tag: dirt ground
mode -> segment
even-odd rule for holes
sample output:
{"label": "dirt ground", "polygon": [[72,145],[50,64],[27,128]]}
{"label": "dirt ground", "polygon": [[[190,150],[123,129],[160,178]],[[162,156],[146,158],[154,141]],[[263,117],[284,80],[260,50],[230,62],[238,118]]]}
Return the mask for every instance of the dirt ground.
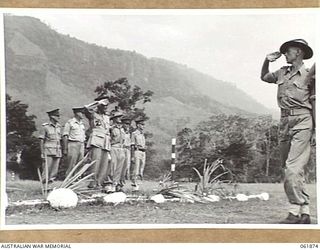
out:
{"label": "dirt ground", "polygon": [[[9,207],[6,212],[6,225],[29,224],[182,224],[186,223],[191,224],[276,224],[287,215],[288,202],[284,193],[282,184],[240,184],[237,188],[237,193],[254,194],[258,194],[262,192],[268,192],[270,196],[269,201],[251,200],[244,202],[233,200],[221,200],[223,201],[208,204],[172,202],[167,202],[162,204],[158,204],[147,202],[131,202],[114,206],[110,205],[104,205],[101,203],[80,205],[72,209],[65,209],[58,211],[53,210],[48,206],[42,205],[30,208],[15,208]],[[317,224],[316,191],[316,184],[309,184],[308,187],[311,199],[311,211],[312,223]],[[11,201],[26,198],[26,195],[21,191],[12,191],[8,193]],[[146,182],[142,192],[151,194],[157,183],[153,182]],[[33,193],[30,187],[28,197],[38,198],[42,196],[35,189]]]}

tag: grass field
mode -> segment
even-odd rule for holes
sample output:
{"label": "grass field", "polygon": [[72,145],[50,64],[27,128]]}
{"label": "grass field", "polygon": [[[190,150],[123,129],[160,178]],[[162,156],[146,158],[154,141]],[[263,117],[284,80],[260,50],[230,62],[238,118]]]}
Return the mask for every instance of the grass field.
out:
{"label": "grass field", "polygon": [[[223,200],[219,202],[204,204],[194,203],[168,202],[160,204],[145,202],[136,202],[136,201],[115,206],[99,204],[84,204],[72,209],[67,209],[56,211],[47,206],[24,207],[18,208],[9,207],[6,212],[6,224],[10,225],[21,224],[159,224],[182,224],[186,223],[195,224],[275,224],[287,216],[287,209],[289,205],[281,184],[239,184],[236,191],[237,193],[252,194],[258,194],[262,192],[268,192],[270,196],[269,201],[251,200],[245,202],[241,202],[234,200]],[[30,181],[7,182],[7,190],[10,201],[25,200],[42,198],[39,182]],[[312,223],[317,223],[316,192],[316,184],[309,184],[308,188],[311,199],[311,211]],[[141,187],[141,193],[151,195],[158,186],[158,182],[144,181]],[[127,194],[130,194],[130,186],[128,183],[124,189]],[[186,183],[190,188],[194,188],[195,183]]]}

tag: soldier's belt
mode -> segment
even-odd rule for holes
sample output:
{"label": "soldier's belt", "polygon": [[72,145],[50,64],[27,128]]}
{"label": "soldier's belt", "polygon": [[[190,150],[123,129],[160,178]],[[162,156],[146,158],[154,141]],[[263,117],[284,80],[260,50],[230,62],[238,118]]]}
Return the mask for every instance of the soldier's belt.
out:
{"label": "soldier's belt", "polygon": [[307,114],[311,114],[311,110],[304,108],[300,109],[281,109],[281,117],[292,116]]}

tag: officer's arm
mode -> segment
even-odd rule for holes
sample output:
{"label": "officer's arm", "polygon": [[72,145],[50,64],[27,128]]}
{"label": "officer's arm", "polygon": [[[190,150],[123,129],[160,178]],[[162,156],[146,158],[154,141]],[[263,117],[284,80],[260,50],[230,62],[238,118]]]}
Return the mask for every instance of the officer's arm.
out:
{"label": "officer's arm", "polygon": [[40,138],[40,146],[41,158],[44,159],[44,139]]}
{"label": "officer's arm", "polygon": [[65,154],[67,154],[68,142],[68,137],[69,136],[65,135],[63,137],[63,154],[67,155]]}
{"label": "officer's arm", "polygon": [[40,148],[41,158],[44,159],[44,152],[45,154],[44,145],[44,141],[46,136],[46,132],[44,127],[43,126],[45,125],[42,125],[40,129],[39,135],[38,137],[40,141]]}
{"label": "officer's arm", "polygon": [[70,132],[70,125],[69,121],[65,124],[63,132],[63,154],[65,154],[66,156],[67,152],[68,144],[68,140]]}
{"label": "officer's arm", "polygon": [[260,75],[261,80],[269,83],[274,83],[278,80],[277,79],[274,73],[269,72],[269,60],[266,58],[264,61],[261,71],[261,77]]}

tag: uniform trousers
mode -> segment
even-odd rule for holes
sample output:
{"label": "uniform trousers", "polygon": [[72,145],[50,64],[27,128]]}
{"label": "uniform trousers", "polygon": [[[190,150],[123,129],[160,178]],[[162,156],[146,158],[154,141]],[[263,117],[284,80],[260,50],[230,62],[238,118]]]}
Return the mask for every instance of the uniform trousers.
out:
{"label": "uniform trousers", "polygon": [[280,124],[280,132],[279,136],[280,142],[280,147],[282,164],[285,169],[285,173],[284,188],[289,201],[291,204],[302,205],[309,204],[309,196],[306,190],[305,183],[305,177],[304,172],[310,158],[311,146],[310,142],[312,133],[312,118],[310,114],[302,114],[304,115],[289,116],[281,117]]}
{"label": "uniform trousers", "polygon": [[82,142],[70,141],[68,142],[67,161],[67,169],[66,174],[67,176],[74,167],[84,156],[84,143]]}
{"label": "uniform trousers", "polygon": [[47,165],[48,173],[48,181],[53,180],[55,179],[58,173],[58,170],[61,157],[51,156],[49,156],[47,155],[43,164],[42,175],[42,180],[45,181],[46,179],[46,175],[45,164]]}
{"label": "uniform trousers", "polygon": [[119,184],[121,179],[121,176],[125,160],[125,156],[124,149],[121,147],[113,147],[112,145],[111,150],[111,166],[110,171],[111,169],[111,174],[113,181],[114,184]]}
{"label": "uniform trousers", "polygon": [[144,170],[145,166],[146,158],[146,152],[140,151],[141,150],[136,150],[134,153],[134,161],[133,176],[132,178],[134,183],[136,183],[135,182],[139,176],[143,177]]}
{"label": "uniform trousers", "polygon": [[123,149],[124,151],[124,158],[125,158],[123,167],[121,175],[121,179],[122,181],[126,179],[126,177],[130,177],[130,173],[131,157],[131,152],[130,148],[125,148]]}
{"label": "uniform trousers", "polygon": [[106,178],[108,166],[109,166],[109,151],[102,149],[98,147],[92,146],[90,150],[91,152],[91,161],[95,160],[96,162],[91,167],[91,171],[88,172],[90,173],[94,173],[94,181],[91,185],[102,185]]}

